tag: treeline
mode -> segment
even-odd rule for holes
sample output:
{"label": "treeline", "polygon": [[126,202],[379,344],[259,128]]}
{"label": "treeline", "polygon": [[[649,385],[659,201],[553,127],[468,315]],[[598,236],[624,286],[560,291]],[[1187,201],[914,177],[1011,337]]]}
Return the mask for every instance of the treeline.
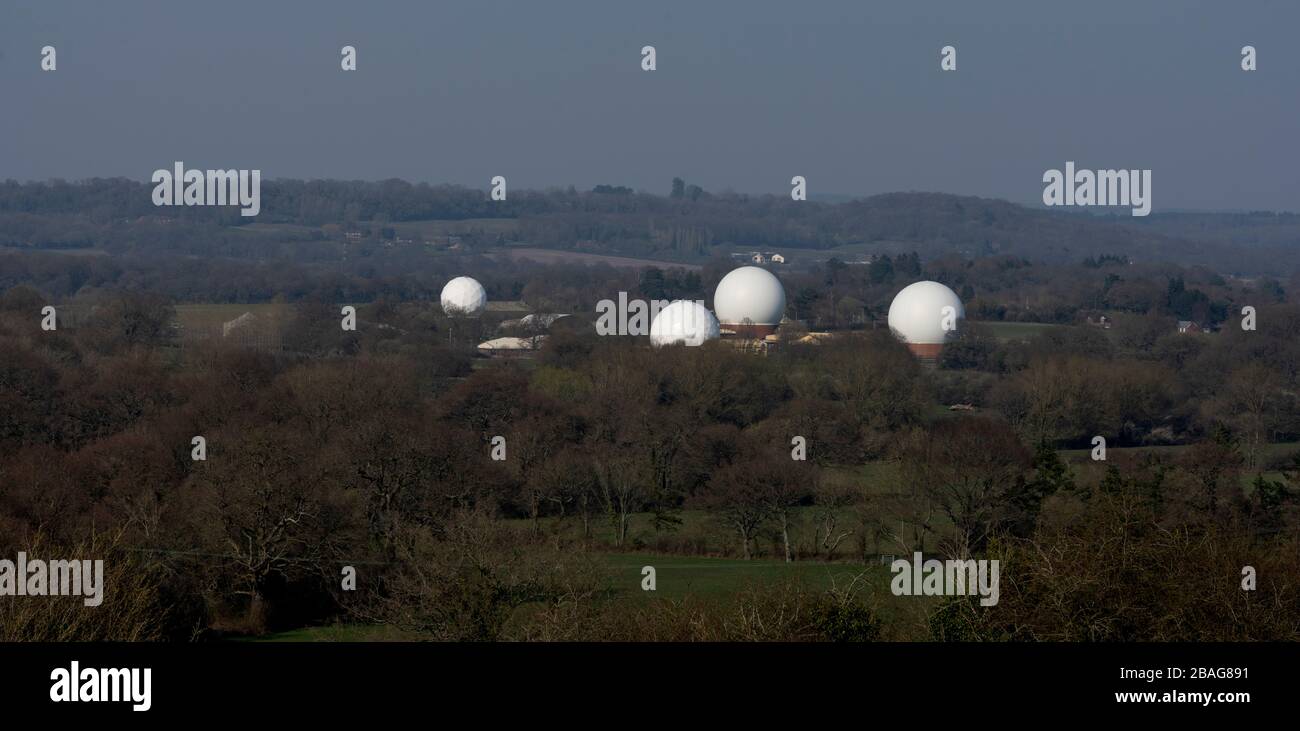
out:
{"label": "treeline", "polygon": [[[0,251],[0,288],[27,284],[62,302],[101,289],[144,289],[183,303],[233,303],[317,301],[354,302],[431,300],[450,277],[468,274],[483,282],[491,300],[524,300],[536,311],[592,314],[598,301],[624,291],[651,299],[682,298],[710,300],[717,282],[738,264],[730,258],[713,258],[699,271],[668,266],[618,270],[606,265],[542,264],[487,255],[431,256],[417,247],[381,249],[382,255],[355,247],[344,254],[340,246],[305,240],[269,246],[252,234],[226,233],[214,238],[170,238],[164,228],[150,234],[168,242],[169,253],[125,253],[114,256],[68,255],[63,253]],[[875,257],[869,264],[847,264],[835,258],[814,267],[777,270],[787,290],[788,315],[814,330],[864,329],[883,324],[891,299],[903,286],[924,278],[946,283],[963,299],[968,317],[973,320],[1078,324],[1129,314],[1191,321],[1211,330],[1239,317],[1242,306],[1262,307],[1288,302],[1300,288],[1300,279],[1229,279],[1203,267],[1090,261],[1056,266],[1008,256],[971,258],[948,256],[927,260],[912,252]],[[229,249],[248,256],[216,256],[226,237],[234,237]]]}

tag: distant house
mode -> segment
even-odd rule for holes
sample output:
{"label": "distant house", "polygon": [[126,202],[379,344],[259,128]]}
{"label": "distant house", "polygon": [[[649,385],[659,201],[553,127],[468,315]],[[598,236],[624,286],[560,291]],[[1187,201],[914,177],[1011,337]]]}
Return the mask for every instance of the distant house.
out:
{"label": "distant house", "polygon": [[1104,329],[1110,329],[1112,325],[1112,321],[1106,315],[1101,315],[1095,320],[1091,317],[1087,317],[1087,323],[1092,326]]}
{"label": "distant house", "polygon": [[754,265],[773,264],[783,264],[787,261],[785,256],[776,252],[764,251],[751,251],[747,252],[731,252],[730,257],[738,261],[747,261]]}
{"label": "distant house", "polygon": [[1178,333],[1183,334],[1189,334],[1202,333],[1203,329],[1197,322],[1181,320],[1178,322],[1177,329]]}
{"label": "distant house", "polygon": [[362,237],[362,233],[357,231],[350,231],[345,233],[345,238],[350,241],[359,241]]}

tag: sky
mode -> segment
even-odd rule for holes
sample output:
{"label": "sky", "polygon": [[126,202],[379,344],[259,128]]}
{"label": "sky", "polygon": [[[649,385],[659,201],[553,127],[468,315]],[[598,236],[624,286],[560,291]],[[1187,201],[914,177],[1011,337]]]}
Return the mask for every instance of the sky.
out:
{"label": "sky", "polygon": [[[666,194],[677,175],[710,191],[788,194],[792,176],[805,176],[810,196],[922,191],[975,195],[1041,206],[1044,172],[1074,161],[1079,168],[1152,169],[1154,210],[1300,210],[1300,45],[1300,4],[1292,1],[1020,2],[825,0],[668,0],[397,2],[358,0],[179,2],[3,0],[0,11],[0,179],[35,180],[120,176],[141,180],[180,159],[188,166],[261,169],[264,178],[401,179],[487,188],[492,176],[505,175],[510,189],[609,184]],[[1241,71],[1241,47],[1250,44],[1258,50],[1258,71]],[[957,71],[940,71],[940,48],[956,47]],[[340,48],[356,46],[358,69],[342,72]],[[41,71],[41,47],[57,48],[57,71]],[[641,70],[641,47],[656,47],[657,70]]]}

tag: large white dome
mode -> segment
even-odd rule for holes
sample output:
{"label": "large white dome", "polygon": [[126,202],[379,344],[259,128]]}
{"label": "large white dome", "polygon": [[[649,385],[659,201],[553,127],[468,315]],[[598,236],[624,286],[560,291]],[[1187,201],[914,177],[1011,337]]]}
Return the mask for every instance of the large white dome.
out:
{"label": "large white dome", "polygon": [[[888,326],[907,343],[919,345],[935,345],[942,344],[956,335],[956,321],[965,318],[964,308],[958,296],[947,286],[933,281],[922,281],[911,284],[899,292],[891,303],[888,314]],[[952,323],[954,327],[950,330],[945,329],[945,307],[952,307],[955,314]]]}
{"label": "large white dome", "polygon": [[440,298],[442,307],[445,313],[449,315],[470,316],[479,314],[486,306],[486,292],[482,285],[473,278],[462,276],[453,279],[444,286]]}
{"label": "large white dome", "polygon": [[777,326],[784,315],[786,302],[785,293],[780,281],[767,270],[752,266],[746,266],[734,270],[725,275],[719,283],[714,296],[714,307],[719,321],[725,325],[740,325],[744,324]]}
{"label": "large white dome", "polygon": [[655,316],[650,328],[650,337],[652,345],[658,346],[682,343],[688,346],[697,346],[708,340],[717,339],[720,334],[719,323],[712,313],[700,303],[688,300],[676,300],[665,307]]}

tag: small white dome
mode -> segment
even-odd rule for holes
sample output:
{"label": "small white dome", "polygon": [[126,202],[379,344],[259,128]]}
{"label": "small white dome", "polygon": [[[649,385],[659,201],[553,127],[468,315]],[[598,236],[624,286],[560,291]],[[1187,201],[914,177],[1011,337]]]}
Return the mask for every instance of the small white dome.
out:
{"label": "small white dome", "polygon": [[[956,335],[957,321],[965,318],[964,308],[958,296],[947,286],[933,281],[920,281],[907,286],[896,295],[888,310],[888,326],[907,343],[933,345],[942,344]],[[946,329],[947,307],[953,308],[952,329]]]}
{"label": "small white dome", "polygon": [[482,285],[473,278],[462,276],[453,279],[444,286],[440,297],[442,308],[446,314],[454,316],[471,316],[479,314],[486,306],[486,292]]}
{"label": "small white dome", "polygon": [[697,346],[708,340],[717,339],[720,335],[719,323],[712,313],[700,303],[688,300],[676,300],[665,307],[655,316],[650,328],[650,337],[652,345],[658,346],[682,343],[688,346]]}
{"label": "small white dome", "polygon": [[775,326],[780,323],[785,311],[786,299],[784,290],[779,280],[767,270],[752,266],[746,266],[734,270],[725,275],[719,283],[714,296],[714,307],[719,321],[726,325],[737,325],[746,324]]}

